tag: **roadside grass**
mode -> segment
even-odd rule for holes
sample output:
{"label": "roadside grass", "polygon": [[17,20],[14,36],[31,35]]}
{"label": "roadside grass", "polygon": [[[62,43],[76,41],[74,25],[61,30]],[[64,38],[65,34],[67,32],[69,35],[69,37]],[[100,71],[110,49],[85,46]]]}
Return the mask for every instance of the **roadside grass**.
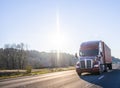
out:
{"label": "roadside grass", "polygon": [[0,75],[0,79],[14,78],[19,77],[26,76],[30,76],[43,74],[55,72],[66,71],[70,70],[74,70],[76,68],[73,66],[70,67],[66,67],[54,68],[50,68],[36,69],[31,69],[33,70],[29,73],[28,74],[27,70],[15,70],[11,71],[13,70],[5,71],[6,70],[2,71],[4,70],[0,70],[0,74],[1,72],[4,74]]}
{"label": "roadside grass", "polygon": [[49,68],[45,69],[47,68],[43,69],[39,69],[38,71],[34,71],[34,70],[29,74],[35,75],[48,73],[54,72],[65,71],[70,70],[74,70],[76,68],[72,67],[69,67],[65,68]]}

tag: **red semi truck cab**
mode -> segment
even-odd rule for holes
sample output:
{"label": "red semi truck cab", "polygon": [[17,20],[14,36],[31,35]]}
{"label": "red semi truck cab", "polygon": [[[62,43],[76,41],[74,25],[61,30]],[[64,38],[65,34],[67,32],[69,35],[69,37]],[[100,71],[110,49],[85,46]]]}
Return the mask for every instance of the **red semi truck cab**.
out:
{"label": "red semi truck cab", "polygon": [[76,64],[76,73],[77,71],[78,75],[82,75],[80,74],[84,72],[95,73],[101,73],[105,71],[107,71],[108,67],[110,69],[112,69],[112,64],[111,51],[109,47],[102,41],[89,41],[87,42],[83,42],[80,47],[79,54],[79,58],[78,58],[79,60]]}

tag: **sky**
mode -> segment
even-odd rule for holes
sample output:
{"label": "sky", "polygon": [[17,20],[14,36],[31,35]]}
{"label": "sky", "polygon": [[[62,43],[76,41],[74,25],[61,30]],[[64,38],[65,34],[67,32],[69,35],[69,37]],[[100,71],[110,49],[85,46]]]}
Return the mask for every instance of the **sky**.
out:
{"label": "sky", "polygon": [[120,35],[120,1],[118,0],[0,0],[0,47],[4,47],[5,44],[18,44],[22,42],[23,43],[28,45],[28,49],[49,52],[49,51],[58,50],[58,49],[63,52],[69,53],[74,55],[75,53],[79,51],[80,44],[85,41],[101,40],[105,42],[111,49],[112,56],[119,58],[120,58],[120,39],[119,41]]}

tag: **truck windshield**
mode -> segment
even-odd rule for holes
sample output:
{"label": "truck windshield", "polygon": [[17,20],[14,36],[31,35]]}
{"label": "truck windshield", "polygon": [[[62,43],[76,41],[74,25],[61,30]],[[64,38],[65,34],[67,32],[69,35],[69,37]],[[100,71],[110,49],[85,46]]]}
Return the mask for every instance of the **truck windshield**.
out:
{"label": "truck windshield", "polygon": [[80,50],[80,56],[94,56],[98,55],[98,49],[91,49],[93,50],[89,49],[91,50]]}

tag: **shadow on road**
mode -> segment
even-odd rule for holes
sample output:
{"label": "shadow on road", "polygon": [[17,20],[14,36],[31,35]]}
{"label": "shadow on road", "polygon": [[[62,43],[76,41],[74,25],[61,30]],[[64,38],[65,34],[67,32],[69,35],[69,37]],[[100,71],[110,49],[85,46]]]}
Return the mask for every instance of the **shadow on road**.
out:
{"label": "shadow on road", "polygon": [[120,69],[113,69],[113,70],[106,72],[103,73],[99,75],[97,74],[91,74],[87,73],[83,74],[80,76],[79,75],[80,79],[81,79],[87,82],[88,83],[90,84],[85,87],[86,88],[120,88]]}

